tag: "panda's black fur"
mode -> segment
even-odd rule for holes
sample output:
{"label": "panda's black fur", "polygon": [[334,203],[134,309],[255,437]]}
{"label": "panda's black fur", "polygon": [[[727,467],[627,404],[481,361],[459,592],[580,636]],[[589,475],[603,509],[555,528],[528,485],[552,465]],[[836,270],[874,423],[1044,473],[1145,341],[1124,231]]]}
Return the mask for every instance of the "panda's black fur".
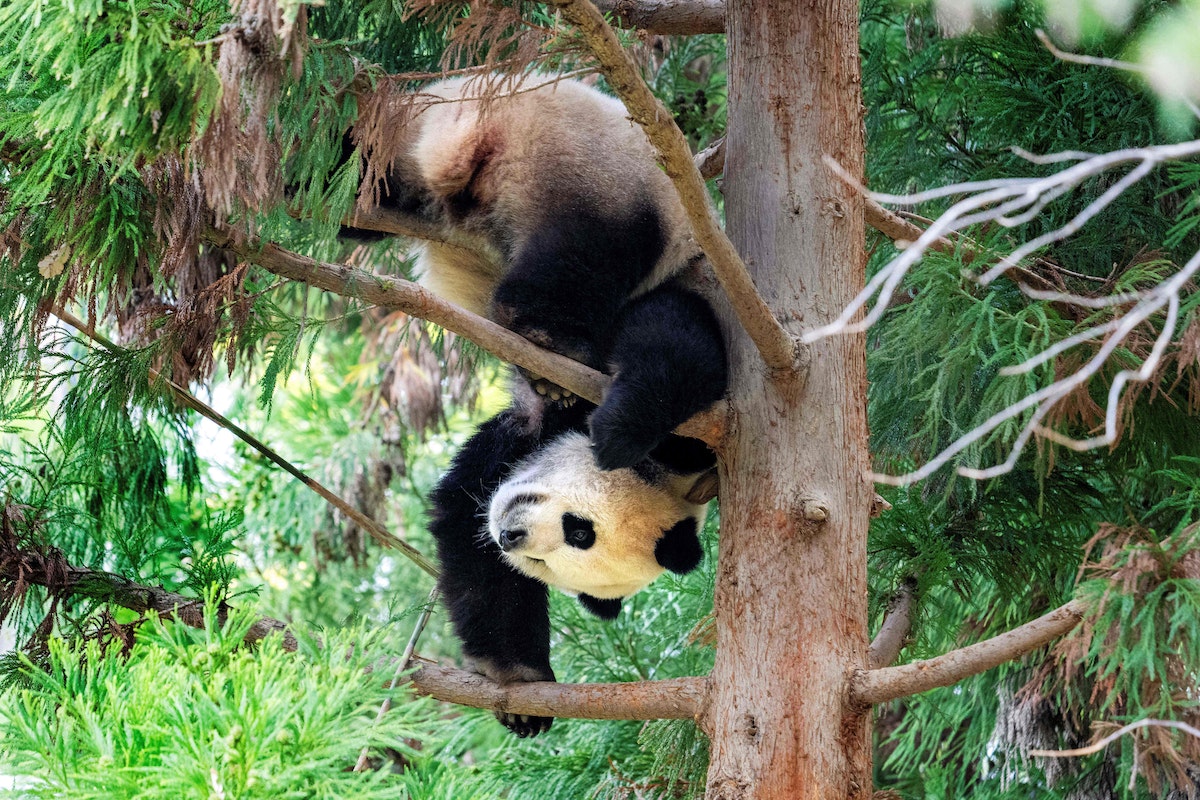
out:
{"label": "panda's black fur", "polygon": [[[384,180],[363,190],[378,191],[379,204],[460,234],[454,244],[425,242],[417,259],[421,282],[451,301],[489,317],[541,345],[615,376],[600,406],[558,404],[532,394],[482,425],[463,447],[431,496],[431,526],[442,567],[440,587],[454,627],[476,669],[499,682],[555,680],[549,661],[548,584],[577,595],[584,608],[604,618],[616,617],[623,599],[664,570],[685,573],[699,564],[701,507],[685,498],[690,481],[715,463],[703,444],[671,435],[673,428],[723,397],[728,379],[724,341],[715,313],[694,285],[702,258],[674,189],[658,166],[653,150],[618,101],[580,83],[531,77],[514,92],[479,101],[480,86],[458,78],[424,87],[413,101],[398,105],[386,152],[366,153]],[[535,735],[549,727],[551,719],[498,713],[498,718],[519,736]],[[572,526],[588,547],[545,553]],[[540,475],[537,492],[521,491],[526,470]],[[605,585],[588,583],[592,574],[618,576]],[[493,508],[495,498],[508,498],[501,509]]]}

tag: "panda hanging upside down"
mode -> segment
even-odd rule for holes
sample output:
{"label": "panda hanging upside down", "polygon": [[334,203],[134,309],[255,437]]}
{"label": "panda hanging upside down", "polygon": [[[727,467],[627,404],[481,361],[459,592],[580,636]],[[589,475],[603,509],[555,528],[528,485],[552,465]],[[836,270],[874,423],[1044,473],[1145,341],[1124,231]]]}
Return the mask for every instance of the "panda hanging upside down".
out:
{"label": "panda hanging upside down", "polygon": [[[474,249],[423,242],[417,265],[421,282],[437,293],[546,347],[614,376],[598,409],[584,402],[556,402],[519,385],[512,407],[482,425],[461,450],[432,495],[432,529],[442,567],[440,587],[465,654],[480,672],[500,682],[555,680],[549,664],[548,585],[576,595],[586,609],[604,618],[616,617],[623,599],[645,587],[664,570],[687,573],[702,559],[697,530],[704,507],[688,498],[716,459],[702,443],[670,434],[675,427],[725,396],[727,372],[723,335],[710,304],[690,286],[701,257],[672,184],[656,164],[655,153],[620,102],[580,83],[530,76],[516,90],[479,102],[480,83],[458,78],[433,84],[399,109],[389,152],[366,155],[387,158],[379,204],[468,235],[484,245]],[[552,719],[497,713],[501,722],[522,737],[548,730]]]}

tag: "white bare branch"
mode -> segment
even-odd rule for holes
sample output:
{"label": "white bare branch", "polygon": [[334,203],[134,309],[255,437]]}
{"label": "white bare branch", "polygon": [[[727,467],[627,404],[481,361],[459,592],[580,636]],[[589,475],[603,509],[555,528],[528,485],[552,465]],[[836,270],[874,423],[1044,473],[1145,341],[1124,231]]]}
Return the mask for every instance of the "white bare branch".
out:
{"label": "white bare branch", "polygon": [[[1001,375],[1025,373],[1086,342],[1101,341],[1096,353],[1079,369],[996,413],[944,449],[920,469],[900,476],[874,474],[875,481],[904,486],[927,477],[1002,425],[1029,414],[1003,463],[986,468],[959,467],[959,474],[982,480],[1011,470],[1024,447],[1035,434],[1073,449],[1083,450],[1112,444],[1117,438],[1119,399],[1129,381],[1146,381],[1153,375],[1176,331],[1181,292],[1200,268],[1199,252],[1181,270],[1152,289],[1097,298],[1022,287],[1030,298],[1089,308],[1130,307],[1112,321],[1095,325],[1053,344],[1021,364],[1003,369]],[[1012,227],[1029,221],[1051,202],[1075,190],[1085,182],[1120,166],[1130,169],[1064,225],[1019,244],[977,279],[983,286],[1016,267],[1041,248],[1071,236],[1162,162],[1191,158],[1200,155],[1200,140],[1178,144],[1128,149],[1101,155],[1070,151],[1047,156],[1020,155],[1040,164],[1071,163],[1060,171],[1042,178],[1019,178],[961,183],[911,195],[868,194],[875,202],[909,204],[950,197],[961,197],[911,244],[877,273],[835,321],[804,334],[803,341],[810,342],[829,336],[862,332],[879,320],[909,270],[942,238],[983,222]],[[1156,326],[1160,315],[1166,318],[1156,332],[1152,349],[1138,369],[1119,371],[1109,388],[1103,433],[1087,439],[1073,439],[1042,424],[1055,405],[1097,375],[1107,360],[1142,325]],[[851,180],[837,164],[830,164],[844,179]]]}
{"label": "white bare branch", "polygon": [[1067,750],[1030,750],[1027,755],[1039,757],[1076,757],[1090,755],[1098,752],[1117,739],[1137,729],[1148,727],[1160,727],[1180,730],[1194,737],[1200,738],[1200,729],[1182,722],[1172,720],[1142,719],[1124,726],[1090,746]]}

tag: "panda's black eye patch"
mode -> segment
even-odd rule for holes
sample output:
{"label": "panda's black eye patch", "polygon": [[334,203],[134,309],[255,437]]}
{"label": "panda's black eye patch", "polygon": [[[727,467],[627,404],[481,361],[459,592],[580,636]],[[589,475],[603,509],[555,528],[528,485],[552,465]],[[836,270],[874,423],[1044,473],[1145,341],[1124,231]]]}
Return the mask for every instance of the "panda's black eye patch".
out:
{"label": "panda's black eye patch", "polygon": [[564,540],[568,545],[580,549],[588,549],[595,543],[596,537],[594,526],[591,521],[570,513],[564,513],[562,517]]}

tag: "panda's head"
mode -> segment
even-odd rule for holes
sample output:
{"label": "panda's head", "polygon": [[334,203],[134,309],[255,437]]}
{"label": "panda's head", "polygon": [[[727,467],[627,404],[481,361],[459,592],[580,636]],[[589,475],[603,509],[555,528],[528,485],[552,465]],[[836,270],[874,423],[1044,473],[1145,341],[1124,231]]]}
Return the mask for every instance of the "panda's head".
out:
{"label": "panda's head", "polygon": [[681,476],[656,467],[602,471],[596,467],[587,435],[573,432],[561,435],[517,465],[492,496],[488,513],[488,532],[501,549],[506,560],[520,572],[564,591],[604,599],[622,598],[641,590],[666,569],[681,573],[694,569],[702,556],[697,533],[702,506],[684,499],[696,476]]}

